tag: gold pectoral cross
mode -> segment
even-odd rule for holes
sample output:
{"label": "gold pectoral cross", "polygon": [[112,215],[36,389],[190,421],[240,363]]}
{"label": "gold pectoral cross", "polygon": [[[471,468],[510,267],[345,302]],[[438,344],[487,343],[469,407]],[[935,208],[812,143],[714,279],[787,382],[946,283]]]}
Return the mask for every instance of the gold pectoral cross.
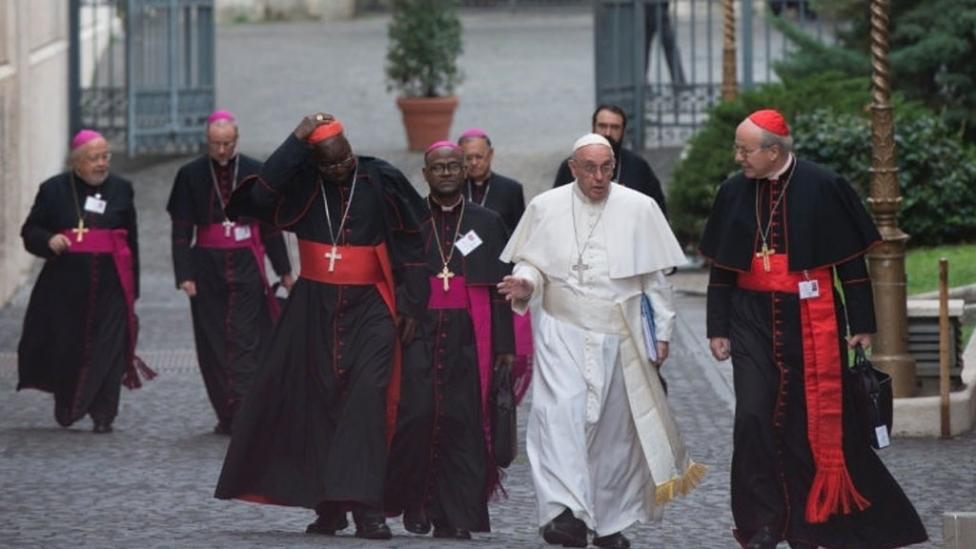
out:
{"label": "gold pectoral cross", "polygon": [[235,225],[235,223],[227,219],[225,219],[222,223],[222,224],[224,228],[225,237],[230,237],[231,235],[231,230]]}
{"label": "gold pectoral cross", "polygon": [[449,270],[447,264],[444,264],[442,271],[435,277],[442,279],[443,283],[443,288],[444,292],[448,292],[450,288],[450,279],[456,275]]}
{"label": "gold pectoral cross", "polygon": [[84,234],[90,230],[85,228],[83,219],[79,219],[77,228],[71,229],[76,235],[76,242],[82,242]]}
{"label": "gold pectoral cross", "polygon": [[774,249],[770,249],[767,244],[764,243],[762,246],[761,251],[756,253],[756,257],[762,257],[764,272],[771,272],[770,256],[777,254]]}
{"label": "gold pectoral cross", "polygon": [[331,251],[326,253],[325,256],[329,261],[329,266],[328,268],[329,272],[334,272],[335,268],[335,264],[336,260],[342,259],[343,256],[337,252],[337,248],[336,244],[331,246]]}

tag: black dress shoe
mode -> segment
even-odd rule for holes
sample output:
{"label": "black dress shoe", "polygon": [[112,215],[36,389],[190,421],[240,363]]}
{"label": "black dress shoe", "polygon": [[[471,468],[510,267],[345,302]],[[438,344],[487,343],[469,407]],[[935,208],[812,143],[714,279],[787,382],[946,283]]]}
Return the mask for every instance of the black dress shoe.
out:
{"label": "black dress shoe", "polygon": [[372,510],[366,510],[362,511],[354,512],[354,518],[356,525],[355,537],[359,538],[377,540],[388,540],[392,538],[392,533],[385,521],[385,517],[381,512]]}
{"label": "black dress shoe", "polygon": [[745,547],[745,549],[776,549],[778,543],[781,538],[778,532],[769,526],[763,526],[751,537]]}
{"label": "black dress shoe", "polygon": [[573,516],[567,508],[557,517],[542,527],[541,531],[543,539],[549,544],[554,545],[561,545],[565,547],[586,547],[588,543],[586,526],[583,521]]}
{"label": "black dress shoe", "polygon": [[319,514],[316,520],[308,525],[306,529],[307,534],[329,535],[330,536],[343,529],[347,528],[349,524],[345,511],[335,510],[331,510]]}
{"label": "black dress shoe", "polygon": [[99,421],[95,421],[93,428],[93,433],[100,434],[105,434],[113,432],[111,422]]}
{"label": "black dress shoe", "polygon": [[404,528],[409,532],[416,534],[423,535],[428,534],[431,530],[431,522],[423,511],[408,510],[404,512],[402,520]]}
{"label": "black dress shoe", "polygon": [[629,549],[631,546],[630,540],[620,532],[606,536],[595,537],[592,542],[597,547],[613,549]]}
{"label": "black dress shoe", "polygon": [[230,422],[224,421],[220,421],[213,429],[214,434],[221,435],[231,435],[231,426]]}
{"label": "black dress shoe", "polygon": [[443,539],[451,539],[468,540],[473,539],[469,530],[447,526],[436,526],[433,531],[433,537]]}

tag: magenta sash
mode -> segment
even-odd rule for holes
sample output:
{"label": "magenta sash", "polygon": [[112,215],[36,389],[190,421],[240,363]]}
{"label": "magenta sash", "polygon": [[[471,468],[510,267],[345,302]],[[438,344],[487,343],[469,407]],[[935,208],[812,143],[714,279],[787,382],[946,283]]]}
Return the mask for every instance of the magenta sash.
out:
{"label": "magenta sash", "polygon": [[135,293],[135,284],[132,253],[127,240],[128,233],[127,229],[104,229],[92,228],[85,231],[80,242],[72,229],[60,231],[72,242],[65,252],[72,253],[111,254],[122,289],[126,304],[129,339],[125,364],[125,371],[122,382],[127,388],[132,389],[141,387],[140,373],[146,381],[153,379],[156,375],[135,353],[138,330],[137,319],[134,311]]}
{"label": "magenta sash", "polygon": [[430,276],[430,296],[427,309],[466,309],[472,320],[476,346],[476,350],[479,373],[484,438],[491,448],[491,428],[489,404],[493,370],[491,336],[491,304],[487,286],[467,286],[463,276],[456,276],[450,280],[450,288],[446,293],[443,288],[443,280]]}
{"label": "magenta sash", "polygon": [[196,245],[203,248],[222,249],[235,249],[246,248],[250,249],[258,267],[265,291],[268,309],[274,321],[278,319],[280,312],[280,308],[269,283],[265,266],[265,249],[260,234],[259,224],[250,224],[250,238],[238,241],[234,236],[232,228],[228,237],[225,227],[219,223],[205,225],[196,225]]}

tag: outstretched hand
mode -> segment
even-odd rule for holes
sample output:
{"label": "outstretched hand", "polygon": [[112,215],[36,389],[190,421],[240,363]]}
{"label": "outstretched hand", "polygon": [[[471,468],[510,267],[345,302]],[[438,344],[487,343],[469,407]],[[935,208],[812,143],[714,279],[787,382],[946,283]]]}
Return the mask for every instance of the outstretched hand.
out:
{"label": "outstretched hand", "polygon": [[296,138],[303,141],[307,139],[315,130],[318,126],[328,124],[335,120],[333,115],[326,113],[319,112],[305,116],[300,122],[293,133]]}
{"label": "outstretched hand", "polygon": [[531,296],[534,289],[532,283],[527,279],[510,275],[503,277],[503,281],[496,286],[500,294],[506,297],[506,301],[523,300],[527,299]]}

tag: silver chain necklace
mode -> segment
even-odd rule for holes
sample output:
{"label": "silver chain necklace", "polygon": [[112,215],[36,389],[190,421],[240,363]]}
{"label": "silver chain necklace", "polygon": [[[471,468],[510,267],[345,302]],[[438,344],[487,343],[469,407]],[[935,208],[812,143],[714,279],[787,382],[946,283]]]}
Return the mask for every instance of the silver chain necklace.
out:
{"label": "silver chain necklace", "polygon": [[[484,206],[491,188],[490,180],[491,176],[489,175],[484,184],[485,186],[485,191],[480,202],[477,203],[481,206]],[[468,187],[468,200],[473,202],[473,193],[472,189],[475,184],[473,180],[470,180]]]}
{"label": "silver chain necklace", "polygon": [[[224,219],[221,224],[224,226],[225,237],[229,237],[231,229],[236,225],[229,220],[226,214],[226,204],[223,199],[214,167],[212,158],[208,158],[208,164],[210,171],[213,186],[219,205],[220,203],[221,213]],[[231,195],[236,189],[236,185],[238,177],[239,163],[239,155],[235,155],[233,175],[230,186]]]}
{"label": "silver chain necklace", "polygon": [[584,271],[589,269],[590,265],[583,263],[583,256],[594,232],[599,223],[606,208],[606,199],[596,220],[590,230],[581,249],[579,242],[577,225],[575,212],[576,196],[576,189],[573,189],[571,199],[572,209],[571,207],[574,239],[578,257],[577,263],[571,266],[571,269],[576,272],[579,284],[583,284],[583,275]]}
{"label": "silver chain necklace", "polygon": [[[335,269],[335,261],[342,259],[342,255],[337,252],[337,238],[332,228],[331,216],[327,200],[325,184],[320,177],[319,181],[322,192],[323,204],[325,211],[331,246],[331,250],[324,255],[329,261],[328,271],[332,273]],[[348,218],[355,192],[358,179],[358,163],[353,175],[353,180],[348,202],[344,212],[342,214],[338,231],[337,230],[340,239],[345,225]],[[340,200],[340,211],[341,209],[341,198]]]}

